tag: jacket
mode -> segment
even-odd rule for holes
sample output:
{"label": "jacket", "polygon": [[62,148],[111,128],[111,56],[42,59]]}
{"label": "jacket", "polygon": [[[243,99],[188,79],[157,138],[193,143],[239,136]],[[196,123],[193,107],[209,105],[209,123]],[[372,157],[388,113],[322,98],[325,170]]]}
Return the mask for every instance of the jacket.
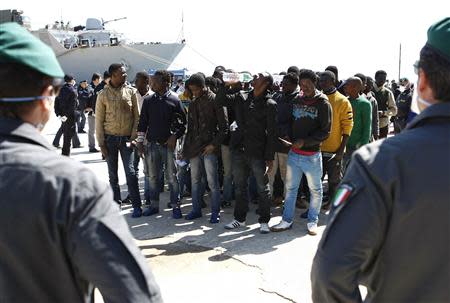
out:
{"label": "jacket", "polygon": [[388,126],[390,122],[390,117],[397,115],[397,109],[394,96],[390,90],[383,86],[380,89],[375,83],[374,85],[373,91],[378,104],[378,109],[380,113],[379,123],[379,127],[382,128]]}
{"label": "jacket", "polygon": [[78,108],[79,111],[83,111],[89,106],[87,105],[91,105],[93,96],[94,96],[94,90],[89,84],[87,87],[83,89],[81,86],[79,87],[78,92],[78,99],[79,103]]}
{"label": "jacket", "polygon": [[224,139],[228,131],[228,127],[224,112],[224,108],[215,101],[215,94],[208,89],[206,93],[200,97],[190,102],[188,114],[188,128],[183,149],[183,155],[186,160],[200,155],[205,147],[210,144],[214,145],[216,153],[220,150],[220,146]]}
{"label": "jacket", "polygon": [[59,94],[55,100],[55,111],[56,115],[61,116],[66,116],[70,120],[75,120],[75,112],[77,109],[78,105],[77,92],[74,86],[66,82],[62,87]]}
{"label": "jacket", "polygon": [[314,259],[311,274],[313,302],[362,302],[358,284],[366,285],[368,292],[365,302],[450,302],[450,271],[449,262],[450,248],[449,244],[450,234],[449,220],[450,206],[450,160],[449,156],[450,112],[450,102],[431,105],[425,110],[399,135],[367,145],[355,152],[335,197],[328,224],[324,232]]}
{"label": "jacket", "polygon": [[[255,97],[252,92],[242,91],[232,94],[227,94],[225,86],[221,85],[216,96],[216,100],[220,106],[233,106],[236,119],[236,123],[238,135],[232,134],[231,137],[230,148],[233,150],[243,150],[248,157],[263,160],[274,160],[275,144],[277,124],[277,112],[276,103],[269,94]],[[232,124],[229,128],[233,128]]]}
{"label": "jacket", "polygon": [[284,145],[278,138],[285,138],[289,141],[292,135],[292,131],[291,127],[293,106],[293,101],[297,98],[299,94],[299,89],[290,94],[286,94],[282,92],[274,95],[274,99],[277,104],[277,129],[275,151],[287,154],[290,148]]}
{"label": "jacket", "polygon": [[96,119],[95,123],[96,127],[96,135],[99,146],[105,145],[105,135],[124,136],[129,136],[131,141],[136,138],[136,132],[139,119],[139,115],[136,95],[136,91],[131,87],[124,84],[124,85],[118,88],[114,88],[110,85],[106,85],[104,89],[98,94],[95,113],[96,113]]}
{"label": "jacket", "polygon": [[292,143],[300,139],[304,141],[303,145],[300,149],[300,151],[313,152],[318,152],[323,141],[329,137],[332,123],[332,111],[331,106],[326,96],[322,93],[316,90],[315,94],[312,98],[304,96],[299,97],[294,100],[292,115]]}
{"label": "jacket", "polygon": [[127,224],[113,200],[110,185],[100,181],[91,170],[79,163],[57,154],[49,144],[33,125],[14,119],[0,118],[0,204],[2,209],[0,213],[0,302],[92,302],[94,284],[100,291],[106,302],[162,302],[161,295],[147,262],[136,245]]}

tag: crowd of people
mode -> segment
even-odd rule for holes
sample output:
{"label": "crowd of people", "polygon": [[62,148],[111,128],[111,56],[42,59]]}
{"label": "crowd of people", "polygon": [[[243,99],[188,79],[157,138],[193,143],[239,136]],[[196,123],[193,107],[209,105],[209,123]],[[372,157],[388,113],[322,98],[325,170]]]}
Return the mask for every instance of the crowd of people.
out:
{"label": "crowd of people", "polygon": [[[211,77],[197,72],[184,81],[176,80],[169,71],[160,70],[151,75],[145,72],[138,72],[130,85],[124,65],[112,64],[102,76],[94,72],[90,85],[83,79],[76,90],[74,76],[67,75],[55,105],[55,112],[64,121],[52,145],[58,146],[60,134],[64,133],[63,155],[69,155],[71,140],[75,148],[80,145],[76,132],[83,132],[87,113],[89,126],[89,152],[96,152],[94,132],[103,157],[107,161],[110,182],[116,203],[130,202],[133,208],[132,217],[149,216],[159,213],[161,206],[159,200],[160,192],[164,190],[164,183],[168,184],[173,218],[179,219],[183,217],[180,207],[183,197],[192,195],[192,211],[184,216],[188,221],[202,217],[202,209],[206,206],[203,197],[209,191],[211,214],[209,222],[214,224],[220,222],[220,209],[234,205],[234,220],[224,227],[232,229],[244,226],[250,201],[258,204],[260,232],[288,230],[292,225],[296,206],[308,208],[301,216],[307,220],[309,234],[316,235],[319,213],[327,210],[354,152],[365,144],[387,137],[392,121],[396,133],[401,132],[413,116],[411,111],[412,85],[405,77],[400,80],[400,86],[387,80],[387,73],[382,70],[376,71],[374,78],[358,73],[344,81],[339,80],[337,66],[328,66],[322,73],[292,66],[277,76],[278,83],[270,73],[257,73],[251,81],[224,81],[223,75],[235,72],[222,66],[216,67]],[[119,153],[123,163],[129,195],[125,198],[121,197],[117,170]],[[283,204],[282,222],[269,227],[270,207]],[[144,166],[144,204],[141,200],[139,188],[139,163],[142,159]],[[327,193],[323,192],[323,180],[327,176]]]}

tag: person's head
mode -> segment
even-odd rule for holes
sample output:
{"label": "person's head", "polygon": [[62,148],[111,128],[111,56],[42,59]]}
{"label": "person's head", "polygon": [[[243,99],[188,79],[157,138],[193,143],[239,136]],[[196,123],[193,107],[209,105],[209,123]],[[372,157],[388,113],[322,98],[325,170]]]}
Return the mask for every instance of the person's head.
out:
{"label": "person's head", "polygon": [[166,70],[157,70],[151,79],[151,87],[154,92],[156,92],[161,95],[165,94],[168,91],[171,84],[171,77],[170,73]]}
{"label": "person's head", "polygon": [[143,71],[139,72],[138,72],[135,77],[135,86],[138,91],[142,94],[144,94],[148,92],[149,86],[149,76],[147,72]]}
{"label": "person's head", "polygon": [[335,87],[336,82],[336,78],[334,73],[330,71],[325,71],[320,74],[319,81],[321,87],[324,93],[330,92],[334,90],[336,86]]}
{"label": "person's head", "polygon": [[299,84],[299,78],[297,74],[293,72],[291,72],[286,74],[281,82],[281,86],[282,90],[285,94],[292,94],[297,88]]}
{"label": "person's head", "polygon": [[366,88],[367,81],[367,77],[361,73],[358,73],[354,75],[356,77],[361,79],[362,83],[361,92],[364,92]]}
{"label": "person's head", "polygon": [[374,80],[370,77],[366,77],[366,84],[365,91],[363,92],[367,93],[373,90],[374,84]]}
{"label": "person's head", "polygon": [[339,81],[338,72],[338,68],[335,66],[331,65],[329,66],[324,70],[326,71],[330,71],[334,73],[336,80],[336,85]]}
{"label": "person's head", "polygon": [[88,84],[87,80],[83,80],[80,82],[80,86],[82,89],[86,89],[88,85]]}
{"label": "person's head", "polygon": [[345,92],[350,98],[355,99],[358,97],[362,89],[363,84],[360,78],[356,77],[349,77],[351,78],[347,79],[344,88]]}
{"label": "person's head", "polygon": [[58,92],[61,85],[64,74],[56,58],[54,53],[50,48],[19,25],[15,23],[7,23],[0,25],[0,117],[7,117],[24,121],[29,123],[41,130],[48,121],[52,110],[54,99]]}
{"label": "person's head", "polygon": [[415,66],[418,76],[417,89],[419,110],[423,110],[427,107],[432,104],[443,102],[450,102],[450,19],[448,16],[429,27],[427,34],[428,38],[426,44],[422,49],[420,53],[420,58]]}
{"label": "person's head", "polygon": [[291,66],[287,69],[287,73],[295,73],[297,75],[301,74],[300,73],[300,69],[296,66]]}
{"label": "person's head", "polygon": [[64,79],[64,82],[73,86],[73,84],[74,86],[76,82],[74,76],[72,75],[66,74],[63,79]]}
{"label": "person's head", "polygon": [[194,98],[198,98],[202,96],[205,92],[207,89],[205,82],[205,78],[203,74],[197,73],[192,75],[189,79],[189,88]]}
{"label": "person's head", "polygon": [[273,79],[272,75],[266,72],[262,72],[264,73],[259,73],[255,75],[253,81],[252,80],[252,85],[254,89],[254,93],[257,97],[258,96],[265,93],[269,91],[273,84]]}
{"label": "person's head", "polygon": [[314,71],[306,69],[302,69],[299,76],[299,81],[300,87],[306,97],[313,97],[315,94],[317,78],[316,74]]}
{"label": "person's head", "polygon": [[212,92],[217,93],[218,89],[218,80],[216,78],[212,77],[206,77],[205,79],[205,83],[206,85]]}
{"label": "person's head", "polygon": [[101,75],[99,73],[95,73],[92,75],[91,82],[95,85],[93,86],[98,86],[100,84],[101,80]]}
{"label": "person's head", "polygon": [[113,63],[115,64],[111,64],[108,70],[109,73],[111,77],[110,82],[110,84],[114,87],[119,87],[125,84],[127,77],[126,69],[125,68],[122,64],[118,63]]}
{"label": "person's head", "polygon": [[409,80],[407,79],[409,78],[404,78],[406,77],[400,79],[400,85],[404,87],[405,89],[409,89],[411,86],[411,84]]}
{"label": "person's head", "polygon": [[383,70],[378,70],[375,74],[375,82],[378,87],[382,87],[386,82],[387,77],[387,73]]}
{"label": "person's head", "polygon": [[105,81],[108,85],[111,78],[111,76],[109,72],[110,71],[104,71],[103,76],[104,81]]}
{"label": "person's head", "polygon": [[212,77],[219,79],[222,79],[222,73],[226,70],[224,66],[217,66],[214,70]]}

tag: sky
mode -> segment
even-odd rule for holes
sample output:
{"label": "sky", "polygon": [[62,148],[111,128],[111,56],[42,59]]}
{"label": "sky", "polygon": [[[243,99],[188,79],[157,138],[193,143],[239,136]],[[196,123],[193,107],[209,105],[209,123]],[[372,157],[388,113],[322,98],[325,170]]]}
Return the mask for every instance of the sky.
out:
{"label": "sky", "polygon": [[418,58],[420,49],[426,43],[426,31],[430,25],[450,13],[450,1],[426,0],[419,5],[410,1],[388,1],[326,0],[318,1],[272,0],[246,1],[240,0],[216,1],[190,0],[154,1],[150,0],[128,2],[116,0],[89,2],[15,0],[13,5],[2,0],[0,9],[21,9],[31,20],[32,28],[37,29],[61,19],[74,25],[84,24],[87,17],[95,17],[107,20],[123,17],[128,19],[107,24],[107,28],[117,30],[133,41],[157,42],[175,42],[180,35],[183,18],[184,34],[187,44],[171,67],[175,68],[186,68],[210,75],[217,64],[239,71],[280,73],[292,65],[321,72],[329,65],[336,65],[339,69],[339,78],[345,78],[360,72],[373,77],[376,70],[382,69],[387,71],[389,79],[398,79],[400,43],[402,48],[402,66],[400,76],[414,78],[413,65]]}

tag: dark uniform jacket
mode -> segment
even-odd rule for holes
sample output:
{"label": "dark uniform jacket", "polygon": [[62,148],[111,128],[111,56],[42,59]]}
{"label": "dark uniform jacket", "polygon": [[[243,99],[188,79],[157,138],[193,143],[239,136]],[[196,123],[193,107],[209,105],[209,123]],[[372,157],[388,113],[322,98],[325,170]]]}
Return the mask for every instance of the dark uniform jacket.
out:
{"label": "dark uniform jacket", "polygon": [[314,302],[361,302],[358,284],[366,285],[368,292],[365,302],[450,302],[450,268],[449,263],[450,247],[449,243],[450,235],[449,217],[450,211],[450,102],[432,105],[425,110],[400,134],[394,137],[367,145],[356,152],[336,194],[328,225],[323,235],[314,259],[311,276],[312,284],[312,296]]}
{"label": "dark uniform jacket", "polygon": [[220,146],[224,139],[228,131],[227,121],[225,117],[224,108],[215,101],[215,94],[208,89],[206,93],[200,97],[190,102],[188,114],[188,129],[184,143],[183,154],[186,159],[188,159],[199,156],[207,145],[211,144],[215,146],[217,153],[220,149]]}
{"label": "dark uniform jacket", "polygon": [[226,94],[225,86],[221,85],[216,96],[216,101],[223,106],[233,106],[235,110],[236,120],[237,125],[240,136],[232,136],[232,140],[230,143],[230,149],[243,149],[246,155],[253,158],[263,160],[273,160],[275,151],[275,143],[277,124],[276,126],[277,114],[276,103],[270,94],[263,95],[255,98],[252,91],[249,92],[243,91],[233,94]]}
{"label": "dark uniform jacket", "polygon": [[58,111],[60,116],[66,116],[70,120],[75,120],[75,112],[78,106],[77,91],[73,85],[66,83],[62,87],[58,96],[57,97],[55,102],[58,103]]}
{"label": "dark uniform jacket", "polygon": [[98,180],[92,172],[77,162],[56,154],[34,126],[15,119],[0,118],[0,302],[90,302],[94,285],[100,290],[106,302],[162,302],[159,289],[146,261],[135,244],[128,227],[113,200],[110,186]]}

